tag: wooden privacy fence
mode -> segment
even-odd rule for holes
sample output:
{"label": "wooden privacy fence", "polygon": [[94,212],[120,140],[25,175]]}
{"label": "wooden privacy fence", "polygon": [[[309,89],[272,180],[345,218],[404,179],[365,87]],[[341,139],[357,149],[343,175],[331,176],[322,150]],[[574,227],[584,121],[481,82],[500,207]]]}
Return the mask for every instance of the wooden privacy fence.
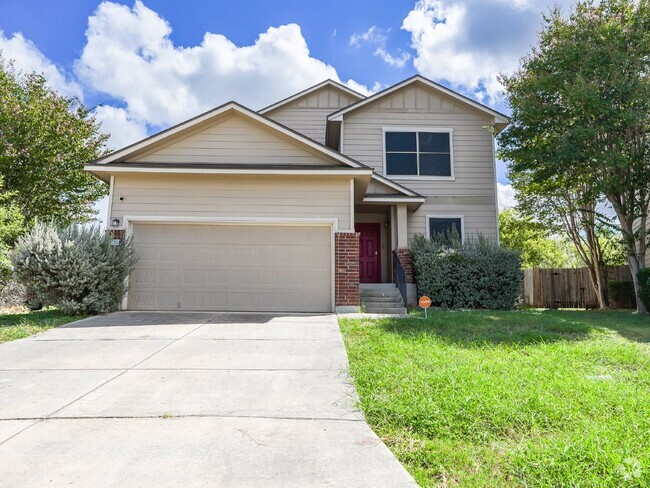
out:
{"label": "wooden privacy fence", "polygon": [[[597,308],[598,301],[590,281],[588,268],[566,268],[550,269],[534,268],[524,270],[523,295],[524,303],[532,307],[541,308]],[[609,281],[632,280],[631,273],[628,266],[612,266],[607,268]]]}

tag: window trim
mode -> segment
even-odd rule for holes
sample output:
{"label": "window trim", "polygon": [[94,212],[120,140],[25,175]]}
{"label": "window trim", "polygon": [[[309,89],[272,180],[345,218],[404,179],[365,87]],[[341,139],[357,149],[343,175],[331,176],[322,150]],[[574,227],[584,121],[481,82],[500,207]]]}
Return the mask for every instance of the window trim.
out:
{"label": "window trim", "polygon": [[[394,180],[426,180],[449,181],[455,181],[454,151],[453,128],[413,126],[382,126],[382,167],[383,175]],[[450,145],[450,176],[416,175],[390,175],[387,173],[386,154],[386,132],[417,132],[448,133]],[[416,136],[417,149],[419,149],[419,137]],[[418,150],[416,154],[420,154]]]}
{"label": "window trim", "polygon": [[460,214],[442,214],[434,213],[430,214],[425,214],[425,235],[427,239],[430,239],[430,218],[460,219],[461,233],[461,242],[464,243],[466,238],[465,225],[465,221],[464,223],[465,216]]}

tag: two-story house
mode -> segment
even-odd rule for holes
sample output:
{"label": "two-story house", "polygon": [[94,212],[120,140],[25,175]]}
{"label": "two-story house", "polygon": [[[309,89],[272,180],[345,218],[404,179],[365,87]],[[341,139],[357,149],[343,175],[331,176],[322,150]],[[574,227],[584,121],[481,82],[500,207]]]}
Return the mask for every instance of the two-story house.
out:
{"label": "two-story house", "polygon": [[506,116],[418,75],[368,97],[328,80],[256,112],[232,101],[86,165],[86,170],[110,184],[109,227],[114,234],[132,236],[139,260],[122,307],[131,310],[217,310],[321,312],[358,310],[361,285],[399,283],[404,297],[413,302],[415,294],[408,252],[409,238],[418,233],[427,235],[455,228],[463,237],[480,234],[497,239],[497,205],[493,135],[509,123]]}

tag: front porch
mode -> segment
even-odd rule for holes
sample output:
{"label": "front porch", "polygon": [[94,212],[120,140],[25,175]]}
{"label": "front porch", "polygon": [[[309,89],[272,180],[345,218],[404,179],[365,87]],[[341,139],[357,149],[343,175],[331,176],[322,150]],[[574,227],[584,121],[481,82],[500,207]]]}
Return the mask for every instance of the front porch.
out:
{"label": "front porch", "polygon": [[424,197],[384,177],[374,174],[366,188],[355,188],[354,197],[351,214],[351,231],[336,233],[336,311],[345,312],[356,311],[362,303],[364,293],[373,303],[385,301],[388,307],[382,307],[380,303],[376,303],[378,308],[397,308],[395,299],[399,296],[403,306],[415,305],[416,299],[416,291],[408,247],[408,223],[409,213],[418,209],[425,201]]}
{"label": "front porch", "polygon": [[381,285],[395,284],[403,297],[405,307],[414,304],[416,300],[416,293],[408,248],[408,206],[407,202],[364,201],[364,203],[355,206],[354,227],[359,236],[359,281],[362,299],[364,292],[374,299],[377,294],[377,290],[382,290],[387,296],[395,294],[386,287]]}

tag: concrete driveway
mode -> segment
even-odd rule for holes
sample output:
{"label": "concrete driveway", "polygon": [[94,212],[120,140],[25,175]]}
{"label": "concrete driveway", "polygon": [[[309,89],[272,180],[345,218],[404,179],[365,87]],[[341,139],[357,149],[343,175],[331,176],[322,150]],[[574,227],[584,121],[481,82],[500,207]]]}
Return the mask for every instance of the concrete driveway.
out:
{"label": "concrete driveway", "polygon": [[30,338],[0,345],[0,486],[11,488],[45,486],[140,487],[217,486],[222,487],[289,486],[402,487],[416,484],[368,426],[355,408],[356,394],[347,373],[347,358],[335,315],[279,315],[228,313],[119,313],[78,321]]}

